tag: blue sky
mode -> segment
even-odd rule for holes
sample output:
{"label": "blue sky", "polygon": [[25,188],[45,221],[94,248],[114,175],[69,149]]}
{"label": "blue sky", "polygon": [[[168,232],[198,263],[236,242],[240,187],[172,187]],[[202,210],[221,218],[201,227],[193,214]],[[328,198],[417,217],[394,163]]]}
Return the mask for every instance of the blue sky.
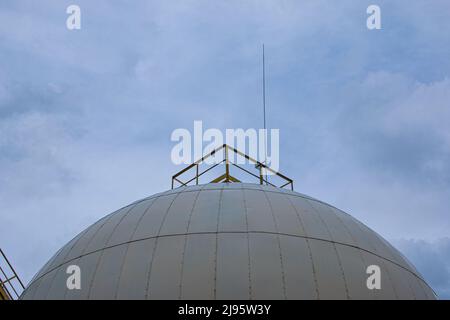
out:
{"label": "blue sky", "polygon": [[[412,260],[441,298],[450,298],[450,58],[450,2],[446,0],[424,1],[263,1],[45,1],[5,0],[0,6],[0,243],[25,281],[29,280],[54,252],[81,230],[108,213],[135,200],[170,188],[170,176],[180,168],[170,164],[171,132],[178,127],[192,129],[194,120],[202,120],[207,128],[258,128],[262,125],[261,102],[261,44],[265,43],[266,51],[268,127],[280,129],[281,171],[294,179],[297,191],[311,195],[345,210],[388,239]],[[381,6],[382,29],[369,31],[366,26],[366,9],[371,3]],[[66,27],[66,7],[77,3],[81,8],[81,30],[69,31]]]}

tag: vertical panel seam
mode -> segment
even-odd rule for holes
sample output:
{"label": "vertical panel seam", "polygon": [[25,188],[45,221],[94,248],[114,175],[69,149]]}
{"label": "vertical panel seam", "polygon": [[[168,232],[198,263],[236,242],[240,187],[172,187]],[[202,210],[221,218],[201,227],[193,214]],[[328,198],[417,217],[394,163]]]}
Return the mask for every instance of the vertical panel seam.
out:
{"label": "vertical panel seam", "polygon": [[175,195],[168,207],[165,214],[164,215],[159,228],[157,234],[155,238],[155,241],[152,252],[152,256],[148,272],[147,279],[146,289],[145,298],[148,299],[150,282],[151,273],[153,266],[154,259],[157,248],[158,241],[160,234],[161,231],[166,218],[173,204],[177,198],[181,193],[182,192],[177,192],[179,193],[175,193]]}
{"label": "vertical panel seam", "polygon": [[316,295],[318,300],[320,300],[320,297],[318,284],[316,272],[314,262],[312,255],[312,251],[310,245],[307,232],[299,213],[297,209],[293,203],[292,200],[288,194],[286,194],[286,196],[289,201],[291,205],[294,209],[297,215],[299,221],[305,233],[305,238],[307,245],[313,273],[313,279],[314,279]]}
{"label": "vertical panel seam", "polygon": [[121,280],[124,267],[127,257],[129,249],[131,242],[130,242],[133,238],[136,232],[141,221],[147,212],[148,212],[155,202],[159,197],[159,196],[154,198],[148,199],[152,201],[151,202],[143,212],[143,213],[139,218],[130,237],[127,245],[125,251],[124,257],[120,268],[118,281],[116,287],[115,293],[115,297],[114,297],[117,301],[119,288],[120,286],[120,282]]}
{"label": "vertical panel seam", "polygon": [[180,267],[180,273],[179,294],[179,298],[181,301],[183,277],[184,269],[184,260],[186,248],[187,246],[188,232],[191,221],[192,216],[197,203],[197,201],[201,191],[203,191],[203,190],[206,185],[205,185],[199,190],[198,191],[196,196],[195,196],[193,204],[189,215],[187,224],[186,229],[186,233],[184,236],[184,243],[181,260]]}
{"label": "vertical panel seam", "polygon": [[[360,248],[362,247],[357,241],[349,227],[347,226],[343,220],[343,219],[340,218],[338,214],[333,211],[330,207],[326,207],[330,210],[331,214],[335,215],[336,217],[343,226],[345,230],[346,230],[350,237],[353,241],[355,243],[356,247]],[[363,264],[367,269],[367,264],[361,251],[359,250],[361,249],[357,249],[358,254],[360,257]],[[375,293],[372,289],[371,295],[372,293],[373,298],[375,297]]]}
{"label": "vertical panel seam", "polygon": [[[379,255],[383,259],[380,259],[381,263],[386,271],[387,277],[388,277],[391,284],[393,291],[394,295],[398,300],[398,295],[396,291],[395,285],[391,277],[387,267],[385,263],[384,262],[385,258],[379,253],[378,252],[375,245],[373,245],[370,241],[370,239],[368,239],[368,244],[373,247],[372,248],[374,252],[375,253]],[[359,221],[355,219],[355,223],[357,228],[360,230],[361,234],[365,235],[364,234],[364,230],[361,227],[362,224],[369,232],[372,232],[372,230],[368,227],[363,224]],[[361,245],[361,249],[363,249],[362,247]]]}
{"label": "vertical panel seam", "polygon": [[[96,275],[105,251],[106,250],[101,250],[100,256],[96,264],[91,281],[89,286],[88,295],[88,299],[90,298],[91,292]],[[123,220],[131,211],[132,209],[136,207],[137,204],[135,204],[130,206],[130,207],[127,211],[119,220],[109,235],[105,243],[105,245],[107,245],[117,227]]]}
{"label": "vertical panel seam", "polygon": [[245,193],[245,189],[242,189],[243,199],[244,208],[245,212],[245,216],[247,232],[246,233],[247,239],[247,243],[248,263],[248,280],[249,296],[249,300],[253,299],[252,298],[252,292],[251,273],[251,263],[250,248],[249,229],[248,220],[248,216],[246,200]]}
{"label": "vertical panel seam", "polygon": [[279,255],[281,271],[282,280],[283,292],[284,299],[287,299],[286,290],[285,272],[284,271],[283,257],[281,247],[281,243],[280,238],[278,225],[276,220],[274,211],[271,203],[270,200],[265,191],[264,192],[265,196],[271,212],[272,213],[272,217],[274,222],[275,230],[277,234],[276,238],[277,238],[278,247],[279,251]]}
{"label": "vertical panel seam", "polygon": [[[86,228],[85,230],[80,233],[80,237],[76,239],[76,240],[71,247],[64,256],[64,257],[60,266],[63,266],[65,260],[69,254],[75,246],[88,230],[93,226]],[[49,281],[51,281],[49,289],[45,295],[46,300],[48,296],[58,273],[61,269],[57,269],[60,268],[57,266],[51,271],[56,270],[55,274],[51,280]],[[113,214],[114,216],[114,211],[109,217],[105,217],[101,219],[99,221],[103,219],[105,220],[100,226],[97,230],[98,231],[103,225],[103,224],[107,222],[105,221],[110,219]],[[38,290],[39,288],[43,281],[42,280],[39,284],[38,288],[36,289],[34,295]],[[89,241],[95,236],[95,232],[89,240]],[[84,250],[87,248],[83,248],[83,252],[84,254]],[[65,293],[64,297],[67,294]],[[66,291],[67,293],[67,288]]]}
{"label": "vertical panel seam", "polygon": [[328,233],[332,242],[333,240],[332,245],[336,255],[343,279],[346,293],[347,299],[350,299],[347,281],[346,282],[346,278],[342,264],[342,262],[338,252],[331,233],[327,225],[320,215],[319,213],[313,205],[307,200],[306,201],[308,204],[315,212],[321,221]]}
{"label": "vertical panel seam", "polygon": [[216,233],[215,251],[214,256],[214,284],[213,299],[216,300],[217,296],[217,270],[218,250],[218,239],[219,229],[220,215],[222,206],[223,188],[222,188],[220,192],[219,203],[217,220]]}

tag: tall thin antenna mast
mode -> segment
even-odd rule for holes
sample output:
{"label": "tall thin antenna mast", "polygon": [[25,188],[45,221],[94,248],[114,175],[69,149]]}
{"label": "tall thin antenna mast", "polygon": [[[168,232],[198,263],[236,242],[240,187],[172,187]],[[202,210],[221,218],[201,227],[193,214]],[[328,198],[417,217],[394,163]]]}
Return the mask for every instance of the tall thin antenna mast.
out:
{"label": "tall thin antenna mast", "polygon": [[263,110],[264,124],[264,129],[266,129],[266,118],[265,101],[265,51],[264,44],[262,45],[263,63],[263,99]]}
{"label": "tall thin antenna mast", "polygon": [[[263,116],[264,136],[264,164],[267,165],[267,138],[266,117],[266,111],[265,90],[265,49],[264,44],[263,42],[262,49],[262,54],[263,62],[262,60],[263,68]],[[266,181],[268,181],[267,174],[266,170],[265,173]]]}

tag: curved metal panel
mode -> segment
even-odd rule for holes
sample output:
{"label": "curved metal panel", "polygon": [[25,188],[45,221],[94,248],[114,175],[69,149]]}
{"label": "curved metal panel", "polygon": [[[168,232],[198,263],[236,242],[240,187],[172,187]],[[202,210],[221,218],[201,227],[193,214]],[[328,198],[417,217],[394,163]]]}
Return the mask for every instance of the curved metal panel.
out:
{"label": "curved metal panel", "polygon": [[149,274],[155,247],[156,239],[152,238],[151,239],[133,242],[129,243],[126,254],[121,273],[117,291],[117,299],[145,299],[147,295]]}
{"label": "curved metal panel", "polygon": [[217,250],[216,283],[215,285],[216,291],[215,299],[250,299],[251,295],[249,262],[248,235],[247,233],[237,233],[233,234],[227,233],[223,233],[217,235]]}
{"label": "curved metal panel", "polygon": [[285,283],[286,299],[295,299],[308,300],[317,299],[318,297],[313,263],[311,259],[311,254],[309,246],[308,239],[297,237],[280,235],[281,254],[283,259],[283,264]]}
{"label": "curved metal panel", "polygon": [[285,281],[282,266],[282,260],[277,235],[256,233],[251,233],[249,236],[250,272],[251,286],[252,290],[251,294],[253,299],[285,299]]}
{"label": "curved metal panel", "polygon": [[186,237],[185,250],[183,256],[181,286],[181,299],[213,299],[215,289],[216,235],[214,234],[191,234]]}

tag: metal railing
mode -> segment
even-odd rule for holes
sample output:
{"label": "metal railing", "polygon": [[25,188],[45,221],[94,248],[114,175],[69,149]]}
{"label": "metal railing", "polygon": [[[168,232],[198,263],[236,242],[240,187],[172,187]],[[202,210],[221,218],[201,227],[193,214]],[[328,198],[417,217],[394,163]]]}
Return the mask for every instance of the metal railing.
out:
{"label": "metal railing", "polygon": [[[172,176],[172,190],[177,182],[181,186],[186,186],[191,185],[194,181],[197,186],[199,183],[199,178],[214,168],[221,164],[225,163],[225,173],[211,181],[211,183],[228,182],[241,182],[230,174],[230,165],[237,168],[258,179],[260,185],[264,184],[276,187],[283,188],[289,185],[291,190],[293,190],[293,180],[274,170],[264,164],[234,148],[226,144],[224,144],[214,150],[188,166]],[[230,150],[236,154],[243,157],[255,165],[255,168],[258,169],[258,174],[256,174],[231,161],[230,162],[229,154]],[[223,157],[224,159],[216,163],[207,169],[200,172],[199,166],[203,163],[205,159],[215,156],[220,150],[223,150]],[[278,186],[268,181],[267,177],[265,177],[267,172],[268,172],[282,179],[284,183]],[[180,176],[195,168],[195,176],[187,181],[182,181]]]}
{"label": "metal railing", "polygon": [[25,288],[25,287],[14,269],[1,248],[0,249],[0,300],[15,300],[19,298],[21,293]]}

